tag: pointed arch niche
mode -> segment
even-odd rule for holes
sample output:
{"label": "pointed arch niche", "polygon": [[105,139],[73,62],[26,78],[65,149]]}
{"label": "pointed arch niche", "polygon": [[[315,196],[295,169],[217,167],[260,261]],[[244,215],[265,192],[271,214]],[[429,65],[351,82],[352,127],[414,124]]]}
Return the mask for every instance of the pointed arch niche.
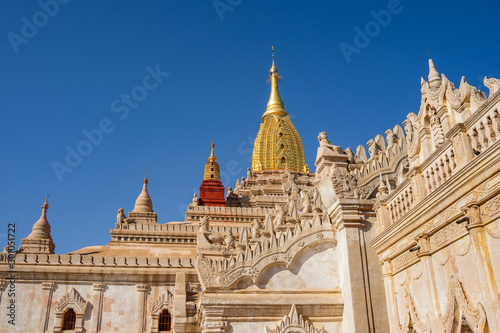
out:
{"label": "pointed arch niche", "polygon": [[79,333],[83,332],[83,321],[88,304],[74,288],[70,288],[72,289],[62,297],[59,301],[55,303],[55,320],[53,333],[57,333],[67,331],[65,327],[63,327],[65,323],[63,319],[68,319],[68,313],[70,313],[72,318],[74,312],[74,328],[72,324],[73,329],[69,331],[72,332]]}
{"label": "pointed arch niche", "polygon": [[[150,302],[149,307],[150,312],[152,317],[151,333],[166,332],[172,331],[173,329],[172,315],[173,309],[173,295],[169,290],[165,290],[165,292],[158,297],[154,302]],[[162,320],[169,320],[164,318],[166,316],[170,316],[170,331],[160,330],[160,316],[162,316]],[[164,311],[168,311],[165,313]]]}

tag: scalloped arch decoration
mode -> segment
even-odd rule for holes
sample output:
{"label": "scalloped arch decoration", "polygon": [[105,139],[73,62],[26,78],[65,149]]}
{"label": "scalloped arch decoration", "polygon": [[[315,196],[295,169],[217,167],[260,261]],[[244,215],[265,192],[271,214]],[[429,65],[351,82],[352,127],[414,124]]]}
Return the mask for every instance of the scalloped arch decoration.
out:
{"label": "scalloped arch decoration", "polygon": [[315,227],[311,227],[309,223],[309,229],[305,228],[300,234],[287,240],[283,246],[276,247],[260,253],[254,256],[251,260],[245,261],[238,261],[231,266],[225,268],[225,264],[215,260],[210,259],[203,255],[198,256],[197,261],[197,268],[201,283],[204,289],[229,289],[239,281],[244,278],[250,278],[253,284],[257,281],[263,270],[272,265],[283,264],[287,270],[296,256],[305,248],[323,242],[330,242],[336,245],[335,234],[332,225],[328,224]]}

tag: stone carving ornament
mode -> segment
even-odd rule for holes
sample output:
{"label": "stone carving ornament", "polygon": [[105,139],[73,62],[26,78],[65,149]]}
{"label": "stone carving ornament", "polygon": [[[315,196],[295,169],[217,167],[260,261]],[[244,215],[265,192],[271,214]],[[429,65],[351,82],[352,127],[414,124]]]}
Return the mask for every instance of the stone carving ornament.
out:
{"label": "stone carving ornament", "polygon": [[74,311],[76,315],[75,326],[73,332],[77,333],[79,332],[83,332],[83,321],[88,304],[74,288],[70,288],[72,289],[62,297],[59,301],[55,302],[55,306],[54,310],[55,314],[54,333],[62,332],[63,318],[64,313],[70,308]]}
{"label": "stone carving ornament", "polygon": [[484,84],[490,91],[490,96],[494,94],[498,91],[500,90],[500,80],[495,78],[491,78],[489,79],[485,76],[484,80]]}
{"label": "stone carving ornament", "polygon": [[335,192],[340,199],[348,198],[349,199],[355,198],[358,199],[367,199],[373,191],[376,185],[370,184],[363,186],[358,186],[358,179],[353,173],[336,169],[332,177],[332,184]]}
{"label": "stone carving ornament", "polygon": [[406,120],[403,123],[405,128],[407,144],[408,148],[408,154],[410,158],[414,156],[419,152],[420,144],[420,140],[418,136],[418,130],[417,115],[414,113],[409,113]]}
{"label": "stone carving ornament", "polygon": [[[458,329],[457,324],[462,326],[465,324],[475,333],[484,333],[486,324],[486,313],[481,303],[477,303],[475,307],[466,294],[460,281],[456,277],[451,276],[448,293],[448,304],[445,315],[440,317],[442,326],[445,333],[457,332]],[[464,318],[465,323],[462,322]]]}
{"label": "stone carving ornament", "polygon": [[344,155],[345,153],[348,157],[348,162],[351,164],[362,164],[366,163],[363,161],[363,159],[356,157],[354,153],[351,149],[350,147],[349,147],[344,150]]}
{"label": "stone carving ornament", "polygon": [[326,333],[324,329],[325,328],[317,329],[300,315],[298,313],[295,304],[293,304],[289,313],[290,314],[285,315],[283,319],[278,323],[275,329],[270,329],[266,327],[266,333]]}
{"label": "stone carving ornament", "polygon": [[132,221],[132,219],[127,218],[125,214],[124,213],[124,208],[119,208],[117,212],[117,223],[119,224],[124,223],[128,223]]}
{"label": "stone carving ornament", "polygon": [[433,112],[432,116],[431,117],[431,124],[434,140],[435,147],[437,148],[443,144],[445,140],[442,125],[440,120],[436,112]]}
{"label": "stone carving ornament", "polygon": [[454,83],[449,83],[447,87],[446,93],[446,97],[452,107],[458,112],[463,112],[464,108],[462,106],[466,100],[470,97],[472,90],[477,90],[466,82],[465,77],[462,77],[461,80],[460,85],[458,89],[456,89]]}
{"label": "stone carving ornament", "polygon": [[326,132],[322,131],[323,132],[320,132],[318,136],[318,140],[320,145],[320,147],[324,147],[329,149],[335,153],[336,154],[343,154],[343,151],[341,147],[333,145],[329,140]]}
{"label": "stone carving ornament", "polygon": [[403,325],[399,325],[399,333],[411,333],[415,332],[422,333],[430,333],[430,327],[428,323],[430,318],[427,315],[427,322],[422,322],[419,316],[419,314],[414,300],[407,288],[405,291],[405,305],[407,309],[406,316],[404,317],[405,321]]}

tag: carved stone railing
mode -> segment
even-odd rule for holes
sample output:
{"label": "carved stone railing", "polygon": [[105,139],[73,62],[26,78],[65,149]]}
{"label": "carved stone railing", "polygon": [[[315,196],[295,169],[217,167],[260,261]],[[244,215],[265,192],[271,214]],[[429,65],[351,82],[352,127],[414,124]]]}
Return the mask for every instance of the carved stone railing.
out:
{"label": "carved stone railing", "polygon": [[487,112],[486,112],[476,119],[472,118],[469,119],[475,122],[469,126],[467,132],[471,140],[472,146],[477,152],[481,152],[487,148],[497,140],[500,136],[500,116],[499,112],[496,108],[492,108]]}
{"label": "carved stone railing", "polygon": [[415,201],[413,194],[412,186],[409,180],[406,180],[404,183],[400,184],[396,190],[391,193],[387,201],[387,207],[389,215],[390,222],[393,223],[409,211],[412,207]]}
{"label": "carved stone railing", "polygon": [[160,224],[153,223],[147,224],[123,223],[118,223],[115,225],[115,229],[125,230],[146,231],[162,231],[185,232],[198,232],[198,226],[189,224],[176,224],[172,223]]}
{"label": "carved stone railing", "polygon": [[444,143],[442,147],[441,147],[422,164],[422,174],[424,178],[427,194],[431,193],[441,185],[454,174],[457,172],[457,161],[453,147],[450,141]]}
{"label": "carved stone railing", "polygon": [[225,212],[239,214],[243,213],[247,213],[266,214],[269,210],[266,208],[242,207],[229,207],[207,206],[189,206],[187,210],[193,213],[198,212],[205,215],[210,212],[219,212],[217,213]]}
{"label": "carved stone railing", "polygon": [[203,206],[193,206],[189,205],[186,214],[186,222],[198,222],[205,216],[213,217],[212,221],[215,222],[219,221],[242,222],[251,221],[256,218],[263,219],[265,215],[269,213],[273,214],[275,211],[274,207],[270,208],[261,207],[257,208],[253,207],[225,207]]}

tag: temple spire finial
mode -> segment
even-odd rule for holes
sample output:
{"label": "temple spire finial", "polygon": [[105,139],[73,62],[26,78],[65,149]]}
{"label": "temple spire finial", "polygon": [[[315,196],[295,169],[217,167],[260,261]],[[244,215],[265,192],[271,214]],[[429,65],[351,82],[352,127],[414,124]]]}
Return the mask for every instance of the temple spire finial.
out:
{"label": "temple spire finial", "polygon": [[277,70],[275,64],[274,50],[274,46],[273,45],[271,49],[272,53],[272,63],[271,72],[272,74],[275,70],[277,73]]}
{"label": "temple spire finial", "polygon": [[145,177],[143,181],[143,182],[146,186],[148,184],[148,180],[147,176],[148,172],[148,169],[146,169]]}
{"label": "temple spire finial", "polygon": [[208,159],[209,162],[216,162],[217,160],[217,159],[214,155],[214,147],[215,149],[214,139],[212,140],[211,149],[211,154],[209,158]]}
{"label": "temple spire finial", "polygon": [[48,204],[48,200],[49,194],[47,194],[46,197],[46,199],[43,205],[42,204],[42,208],[46,210],[46,208],[47,210],[49,206]]}
{"label": "temple spire finial", "polygon": [[266,111],[263,116],[263,120],[267,115],[273,114],[272,115],[282,116],[289,115],[285,110],[284,104],[280,96],[278,86],[278,81],[280,78],[275,62],[274,51],[274,46],[271,50],[272,52],[272,66],[270,72],[269,78],[271,83],[271,92],[269,100],[267,104]]}

